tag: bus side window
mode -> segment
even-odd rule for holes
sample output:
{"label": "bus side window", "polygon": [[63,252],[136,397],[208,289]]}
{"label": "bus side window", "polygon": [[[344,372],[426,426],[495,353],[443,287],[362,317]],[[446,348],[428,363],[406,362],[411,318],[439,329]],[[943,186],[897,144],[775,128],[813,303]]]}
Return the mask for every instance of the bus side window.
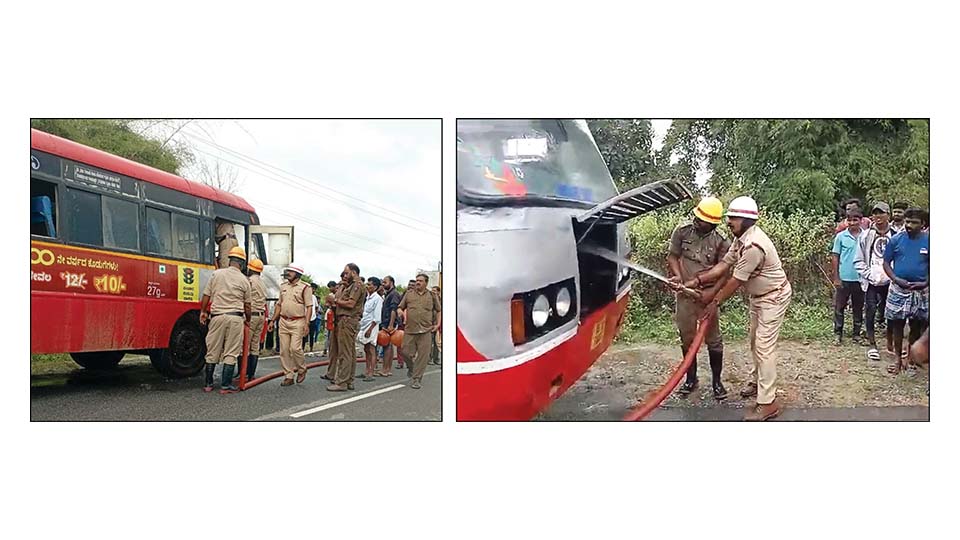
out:
{"label": "bus side window", "polygon": [[199,219],[174,213],[172,214],[173,220],[173,237],[175,240],[173,244],[173,257],[195,261],[200,260],[200,252]]}
{"label": "bus side window", "polygon": [[103,245],[101,209],[101,195],[74,189],[66,189],[66,210],[68,217],[68,228],[65,235],[68,240],[79,243],[99,246]]}
{"label": "bus side window", "polygon": [[201,259],[203,263],[209,264],[213,264],[213,246],[214,248],[212,223],[208,220],[203,220],[200,222],[201,232],[200,238],[201,244]]}
{"label": "bus side window", "polygon": [[31,178],[31,235],[37,235],[56,238],[56,220],[57,214],[56,187],[54,183]]}
{"label": "bus side window", "polygon": [[103,225],[104,246],[139,251],[140,246],[139,231],[139,205],[133,202],[102,195]]}
{"label": "bus side window", "polygon": [[146,251],[150,253],[169,256],[172,255],[171,229],[171,219],[170,212],[147,207],[146,210]]}

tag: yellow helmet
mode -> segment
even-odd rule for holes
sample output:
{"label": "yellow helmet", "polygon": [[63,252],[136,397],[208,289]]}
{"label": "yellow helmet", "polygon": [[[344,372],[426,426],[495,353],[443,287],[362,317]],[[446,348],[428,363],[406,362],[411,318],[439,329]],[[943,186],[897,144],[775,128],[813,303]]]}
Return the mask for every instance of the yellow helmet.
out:
{"label": "yellow helmet", "polygon": [[708,223],[715,224],[720,224],[723,216],[723,206],[721,201],[714,197],[706,197],[702,199],[694,210],[694,213],[696,217]]}
{"label": "yellow helmet", "polygon": [[253,271],[260,273],[262,273],[263,269],[263,264],[261,260],[255,257],[248,262],[248,268]]}
{"label": "yellow helmet", "polygon": [[237,258],[241,259],[246,260],[246,255],[245,250],[241,247],[237,246],[230,249],[228,253],[228,258]]}

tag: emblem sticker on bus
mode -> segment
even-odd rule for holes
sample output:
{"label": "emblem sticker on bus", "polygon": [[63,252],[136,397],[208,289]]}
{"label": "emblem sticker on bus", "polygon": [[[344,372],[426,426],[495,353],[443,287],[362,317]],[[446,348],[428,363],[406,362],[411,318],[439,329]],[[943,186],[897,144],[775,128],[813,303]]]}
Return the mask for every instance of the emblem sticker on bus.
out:
{"label": "emblem sticker on bus", "polygon": [[601,343],[603,339],[605,332],[605,325],[606,319],[602,318],[594,325],[593,329],[590,348],[592,350],[598,347]]}
{"label": "emblem sticker on bus", "polygon": [[186,302],[199,302],[199,269],[185,266],[178,266],[178,300]]}

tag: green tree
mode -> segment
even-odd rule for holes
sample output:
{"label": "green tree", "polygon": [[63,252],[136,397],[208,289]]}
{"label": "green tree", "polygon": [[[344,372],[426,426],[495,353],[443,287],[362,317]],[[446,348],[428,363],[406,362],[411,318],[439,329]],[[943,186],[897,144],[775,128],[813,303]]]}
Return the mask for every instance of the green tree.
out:
{"label": "green tree", "polygon": [[624,120],[592,119],[587,121],[601,154],[606,162],[613,178],[621,192],[637,187],[658,179],[661,168],[656,155],[652,148],[653,136],[652,123],[647,119],[630,119]]}
{"label": "green tree", "polygon": [[176,174],[193,162],[193,155],[189,150],[170,139],[156,140],[146,137],[137,128],[136,120],[89,119],[32,119],[30,127],[89,146],[168,172]]}
{"label": "green tree", "polygon": [[682,120],[671,123],[662,152],[680,159],[671,167],[685,178],[691,179],[698,169],[706,167],[713,173],[706,190],[721,195],[750,193],[766,210],[787,215],[802,210],[818,213],[831,212],[846,197],[857,197],[867,201],[882,200],[890,202],[901,199],[922,207],[929,207],[929,123],[925,120],[877,119],[826,119],[796,120],[740,119],[736,120]]}

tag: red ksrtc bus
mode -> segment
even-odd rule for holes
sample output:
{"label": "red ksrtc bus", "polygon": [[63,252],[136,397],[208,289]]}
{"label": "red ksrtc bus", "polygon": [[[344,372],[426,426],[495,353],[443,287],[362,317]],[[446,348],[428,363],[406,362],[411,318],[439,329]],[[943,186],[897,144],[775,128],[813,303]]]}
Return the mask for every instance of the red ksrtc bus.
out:
{"label": "red ksrtc bus", "polygon": [[218,224],[233,223],[236,238],[249,255],[263,259],[269,296],[276,296],[277,267],[289,264],[293,250],[293,227],[261,227],[255,209],[241,197],[37,130],[31,130],[31,353],[68,353],[83,367],[101,369],[116,366],[126,353],[148,354],[156,369],[170,377],[188,377],[203,367],[205,351],[205,328],[199,324],[199,298],[216,264],[218,250],[214,237]]}
{"label": "red ksrtc bus", "polygon": [[588,127],[583,120],[457,120],[457,420],[528,420],[568,390],[610,345],[623,324],[631,290],[629,267],[594,254],[598,247],[628,259],[632,249],[626,234],[627,220],[692,197],[683,185],[673,180],[653,182],[620,195]]}

